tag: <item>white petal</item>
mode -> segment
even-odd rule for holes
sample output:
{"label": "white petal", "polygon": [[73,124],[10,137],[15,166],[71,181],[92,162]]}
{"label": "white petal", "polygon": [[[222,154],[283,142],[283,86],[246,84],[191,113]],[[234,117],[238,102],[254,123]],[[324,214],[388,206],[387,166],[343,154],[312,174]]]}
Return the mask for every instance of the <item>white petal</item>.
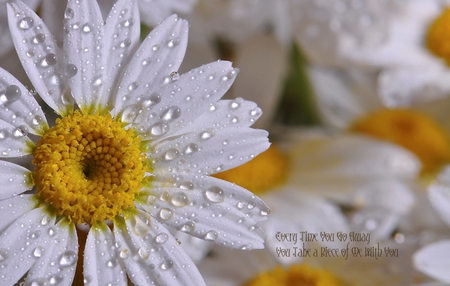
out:
{"label": "white petal", "polygon": [[42,208],[38,208],[28,212],[19,218],[5,230],[0,234],[0,249],[2,260],[2,282],[6,285],[14,285],[31,267],[37,259],[33,254],[38,247],[42,247],[42,241],[39,239],[32,240],[32,235],[39,238],[38,233],[44,231],[41,224],[42,220],[49,224],[54,224],[55,218],[50,218],[44,214]]}
{"label": "white petal", "polygon": [[450,272],[448,271],[450,268],[450,258],[447,253],[450,253],[450,240],[445,240],[428,245],[422,248],[414,254],[413,259],[415,267],[420,271],[434,278],[444,282],[450,283]]}
{"label": "white petal", "polygon": [[34,257],[38,258],[29,271],[25,283],[27,285],[41,284],[48,285],[54,285],[71,286],[75,272],[78,256],[78,245],[77,236],[74,225],[69,223],[64,219],[59,221],[55,226],[52,221],[49,227],[41,230],[39,239],[42,243],[40,246],[36,247],[32,253]]}
{"label": "white petal", "polygon": [[72,98],[65,93],[68,87],[64,61],[60,50],[51,33],[41,19],[29,8],[20,1],[15,1],[8,4],[8,16],[9,24],[18,55],[28,76],[37,92],[46,103],[60,114],[67,114],[73,107]]}
{"label": "white petal", "polygon": [[[69,80],[72,94],[80,108],[87,112],[94,112],[98,107],[105,108],[109,100],[109,96],[103,96],[103,92],[106,79],[106,75],[107,61],[104,44],[105,40],[104,25],[101,12],[96,1],[81,1],[69,0],[65,14],[64,51],[65,60],[67,64],[71,64],[71,75],[73,75]],[[74,76],[75,70],[76,66],[76,73]]]}
{"label": "white petal", "polygon": [[30,190],[33,186],[30,180],[31,176],[31,171],[23,167],[13,163],[5,161],[0,161],[0,186],[4,186],[0,191],[0,200],[14,196],[15,196],[27,190]]}
{"label": "white petal", "polygon": [[185,233],[170,229],[169,230],[171,233],[176,239],[176,240],[180,242],[184,250],[189,256],[193,261],[195,263],[197,263],[206,257],[210,250],[212,245],[211,243],[202,239],[197,238]]}
{"label": "white petal", "polygon": [[153,153],[148,154],[154,159],[154,168],[164,172],[169,168],[176,172],[193,172],[205,174],[212,174],[230,169],[245,163],[267,149],[270,145],[267,138],[268,132],[261,130],[248,128],[249,125],[253,124],[262,112],[254,103],[238,99],[233,101],[222,100],[212,105],[208,111],[182,130],[184,134],[172,134],[179,137],[169,138],[170,140],[160,142],[157,146],[151,145]]}
{"label": "white petal", "polygon": [[21,195],[0,201],[0,217],[2,218],[0,221],[0,233],[3,233],[5,229],[11,225],[14,221],[26,213],[37,207],[38,203],[34,195]]}
{"label": "white petal", "polygon": [[[140,22],[138,6],[137,7],[136,1],[122,0],[116,2],[112,8],[106,20],[105,31],[105,52],[109,53],[105,56],[108,60],[107,77],[104,90],[111,94],[116,94],[119,82],[123,73],[123,72],[140,43]],[[112,100],[115,99],[110,97],[110,104],[113,104]]]}
{"label": "white petal", "polygon": [[171,176],[155,176],[152,187],[149,191],[150,195],[146,202],[142,203],[142,207],[162,223],[193,236],[203,239],[228,247],[250,250],[263,248],[265,233],[257,224],[267,219],[269,208],[262,200],[247,190],[229,182],[206,176],[191,174],[175,174]]}
{"label": "white petal", "polygon": [[380,96],[384,104],[388,107],[394,108],[399,107],[410,106],[416,104],[421,104],[447,96],[450,91],[450,73],[447,67],[429,68],[425,68],[421,67],[416,69],[410,68],[384,70],[380,75],[379,80],[379,90]]}
{"label": "white petal", "polygon": [[428,195],[431,204],[443,220],[445,222],[450,226],[450,167],[446,167],[439,177],[437,181],[430,185]]}
{"label": "white petal", "polygon": [[[106,285],[109,283],[113,285],[126,285],[127,281],[125,273],[121,265],[118,260],[118,254],[117,249],[114,245],[114,238],[112,232],[106,224],[102,223],[103,224],[91,227],[87,238],[84,256],[84,278],[94,285]],[[87,280],[86,277],[90,277]]]}
{"label": "white petal", "polygon": [[34,145],[33,141],[27,136],[28,132],[27,128],[21,127],[22,126],[16,127],[7,122],[0,119],[0,138],[1,143],[0,152],[0,158],[5,158],[25,156],[26,155],[31,154],[31,150]]}
{"label": "white petal", "polygon": [[167,19],[153,30],[147,37],[136,52],[127,68],[119,87],[114,107],[116,110],[116,114],[122,112],[125,107],[131,105],[153,99],[152,94],[163,85],[164,80],[170,77],[171,72],[177,72],[184,56],[186,50],[188,34],[188,24],[185,20],[179,19],[175,14]]}
{"label": "white petal", "polygon": [[161,225],[147,214],[139,211],[136,215],[133,216],[125,222],[120,218],[116,219],[114,230],[114,235],[119,246],[121,262],[124,263],[129,279],[136,285],[148,285],[152,284],[161,285],[205,285],[203,280],[195,265],[170,233]]}
{"label": "white petal", "polygon": [[[203,114],[217,101],[221,98],[230,87],[234,80],[237,74],[237,70],[233,69],[230,62],[222,61],[202,66],[180,76],[177,80],[163,85],[151,96],[157,102],[143,102],[138,105],[145,111],[135,119],[139,123],[135,128],[139,131],[144,131],[142,135],[144,139],[159,139],[168,136],[179,130],[185,133],[185,127],[191,125],[192,121],[196,119]],[[164,125],[164,132],[159,132],[158,126]],[[134,106],[130,106],[127,108],[134,108]]]}
{"label": "white petal", "polygon": [[42,135],[47,128],[48,130],[48,125],[44,114],[39,104],[34,97],[21,82],[6,71],[0,68],[0,111],[0,119],[7,121],[17,127],[21,126],[25,127],[31,133],[37,135]]}

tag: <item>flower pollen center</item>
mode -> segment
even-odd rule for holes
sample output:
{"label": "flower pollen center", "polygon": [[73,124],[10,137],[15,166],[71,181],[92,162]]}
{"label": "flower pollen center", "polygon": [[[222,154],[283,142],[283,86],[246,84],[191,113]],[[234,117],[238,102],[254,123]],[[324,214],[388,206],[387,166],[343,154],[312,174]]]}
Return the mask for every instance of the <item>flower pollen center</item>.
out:
{"label": "flower pollen center", "polygon": [[444,128],[434,120],[428,116],[417,111],[402,109],[386,109],[371,114],[355,123],[350,130],[355,131],[397,144],[413,152],[422,161],[422,173],[426,173],[435,171],[450,161],[450,140],[449,136]]}
{"label": "flower pollen center", "polygon": [[260,195],[273,188],[280,185],[285,181],[288,174],[288,161],[286,156],[280,152],[280,151],[273,143],[269,148],[269,149],[255,157],[254,159],[242,165],[232,169],[219,173],[213,175],[214,177],[234,183],[249,190],[255,194]]}
{"label": "flower pollen center", "polygon": [[243,284],[243,286],[267,286],[271,285],[290,286],[337,286],[341,285],[339,279],[329,272],[322,269],[318,269],[311,267],[306,264],[295,264],[286,269],[280,266],[279,266],[272,270],[262,273]]}
{"label": "flower pollen center", "polygon": [[113,120],[109,114],[105,116],[93,114],[85,115],[76,110],[72,115],[57,119],[55,126],[48,130],[37,144],[34,154],[33,163],[36,167],[34,173],[38,196],[47,204],[55,208],[58,215],[68,217],[76,223],[87,223],[91,225],[97,221],[112,220],[126,210],[134,208],[134,201],[141,188],[145,172],[144,156],[139,149],[140,139],[131,129],[125,130],[121,123]]}
{"label": "flower pollen center", "polygon": [[447,63],[450,63],[450,35],[448,32],[450,28],[450,8],[448,8],[443,11],[441,15],[434,20],[429,27],[426,35],[425,44],[429,51],[438,57],[445,59]]}

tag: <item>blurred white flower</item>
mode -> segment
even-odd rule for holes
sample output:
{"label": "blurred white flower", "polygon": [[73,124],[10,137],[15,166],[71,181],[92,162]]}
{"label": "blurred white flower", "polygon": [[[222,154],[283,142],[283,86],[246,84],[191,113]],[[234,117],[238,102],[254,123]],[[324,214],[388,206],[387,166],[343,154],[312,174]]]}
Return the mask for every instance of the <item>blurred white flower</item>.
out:
{"label": "blurred white flower", "polygon": [[[125,285],[128,279],[136,285],[162,284],[173,285],[205,285],[194,264],[165,226],[228,247],[250,250],[263,247],[264,231],[254,226],[268,218],[268,206],[252,193],[236,185],[211,177],[214,173],[232,168],[248,161],[269,147],[266,131],[249,128],[261,114],[261,110],[252,102],[241,100],[219,100],[232,84],[238,71],[225,61],[211,63],[182,74],[177,73],[187,47],[188,22],[173,15],[156,27],[140,45],[139,13],[136,0],[119,0],[104,21],[96,1],[69,0],[64,15],[64,33],[63,49],[59,48],[44,22],[28,7],[20,1],[8,2],[8,22],[19,57],[38,95],[61,117],[50,127],[40,106],[25,86],[7,72],[1,69],[0,94],[0,158],[10,158],[31,155],[35,169],[31,171],[19,165],[5,161],[0,164],[0,181],[5,187],[0,194],[0,275],[3,285],[13,285],[26,275],[24,284],[51,284],[66,285],[83,283]],[[241,209],[239,204],[249,204],[251,208]],[[231,154],[241,160],[229,160]]]}
{"label": "blurred white flower", "polygon": [[[450,2],[438,0],[423,1],[419,0],[400,1],[396,0],[375,0],[353,1],[349,0],[339,1],[330,6],[327,1],[313,0],[297,1],[299,31],[296,38],[313,64],[332,66],[348,69],[349,67],[380,71],[376,88],[377,92],[385,106],[392,107],[407,106],[418,102],[445,97],[450,91],[450,71],[446,60],[436,55],[436,51],[445,47],[446,40],[445,33],[435,32],[437,41],[432,44],[426,44],[431,33],[430,27],[434,21],[444,14]],[[435,25],[439,27],[446,27],[446,19]],[[450,18],[448,12],[444,19]]]}

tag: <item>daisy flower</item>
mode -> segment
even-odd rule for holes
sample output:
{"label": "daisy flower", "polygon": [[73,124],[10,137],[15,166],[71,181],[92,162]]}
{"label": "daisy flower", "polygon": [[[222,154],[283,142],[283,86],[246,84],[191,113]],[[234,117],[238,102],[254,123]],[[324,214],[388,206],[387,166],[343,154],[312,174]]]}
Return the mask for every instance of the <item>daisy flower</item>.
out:
{"label": "daisy flower", "polygon": [[387,0],[379,1],[341,1],[333,5],[329,5],[324,1],[298,1],[298,24],[301,28],[297,35],[298,41],[312,62],[319,65],[336,66],[346,69],[352,67],[380,71],[377,86],[378,94],[386,106],[395,107],[420,103],[428,100],[441,98],[446,96],[450,90],[450,71],[448,67],[448,44],[447,29],[450,17],[448,1],[433,0],[429,1],[412,0],[408,1]]}
{"label": "daisy flower", "polygon": [[0,181],[7,185],[1,192],[0,215],[4,218],[0,224],[0,277],[4,285],[12,285],[24,276],[26,284],[36,283],[69,285],[83,273],[85,284],[126,284],[128,279],[136,285],[162,284],[169,285],[204,285],[203,281],[196,267],[165,226],[228,247],[249,250],[263,247],[263,231],[252,226],[266,219],[269,212],[267,205],[247,190],[208,175],[242,164],[268,148],[267,131],[249,128],[262,113],[255,103],[242,100],[219,100],[230,87],[238,71],[229,62],[221,61],[208,64],[181,75],[177,73],[187,46],[188,23],[173,14],[151,32],[139,47],[139,15],[136,0],[119,0],[104,21],[96,1],[69,1],[65,11],[64,42],[62,51],[40,18],[21,1],[11,1],[8,5],[8,20],[18,54],[37,93],[60,117],[51,128],[37,102],[21,83],[5,71],[1,69],[0,155],[4,158],[31,155],[35,170],[30,170],[2,160]]}
{"label": "daisy flower", "polygon": [[410,153],[412,160],[398,161],[386,161],[386,164],[397,164],[403,168],[411,168],[417,170],[403,179],[416,198],[416,203],[407,217],[402,222],[402,226],[411,231],[430,228],[442,229],[442,223],[433,212],[426,196],[426,191],[431,181],[435,179],[444,166],[450,162],[450,127],[445,119],[448,113],[448,98],[428,104],[423,104],[414,108],[395,108],[387,109],[376,95],[376,78],[371,74],[366,74],[353,71],[345,72],[327,69],[311,68],[310,73],[317,98],[319,110],[325,123],[331,127],[352,134],[357,134],[368,137],[372,140],[382,141],[397,145],[397,148]]}

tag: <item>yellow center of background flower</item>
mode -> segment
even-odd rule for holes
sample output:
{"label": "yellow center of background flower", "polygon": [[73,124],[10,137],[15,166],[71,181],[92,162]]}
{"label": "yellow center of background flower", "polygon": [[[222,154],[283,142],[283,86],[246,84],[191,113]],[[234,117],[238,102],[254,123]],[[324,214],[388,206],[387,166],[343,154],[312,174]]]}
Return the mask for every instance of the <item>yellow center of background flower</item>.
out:
{"label": "yellow center of background flower", "polygon": [[56,125],[46,132],[35,148],[33,163],[36,167],[34,173],[34,178],[37,188],[37,194],[49,205],[54,207],[58,215],[66,216],[76,223],[86,222],[91,225],[97,221],[112,220],[116,215],[120,215],[126,210],[135,208],[134,200],[141,188],[145,172],[144,157],[139,148],[140,140],[132,130],[125,130],[120,122],[113,121],[110,115],[103,116],[94,114],[84,115],[75,110],[75,113],[56,121]]}
{"label": "yellow center of background flower", "polygon": [[273,285],[282,286],[337,286],[341,285],[338,278],[332,274],[324,270],[311,267],[305,264],[298,265],[293,265],[286,269],[280,266],[270,271],[262,273],[243,284],[243,286],[275,286]]}
{"label": "yellow center of background flower", "polygon": [[282,184],[285,180],[287,176],[288,164],[287,157],[283,154],[280,151],[273,143],[269,149],[259,155],[247,163],[235,168],[213,175],[216,177],[236,184],[251,191],[256,194],[260,195],[274,187]]}
{"label": "yellow center of background flower", "polygon": [[417,111],[402,109],[385,109],[374,113],[356,122],[350,129],[353,131],[360,132],[369,135],[397,144],[409,150],[419,157],[422,163],[422,174],[434,171],[441,167],[445,164],[450,162],[450,140],[449,136],[444,128],[431,118]]}
{"label": "yellow center of background flower", "polygon": [[450,9],[448,8],[443,11],[441,15],[433,21],[429,27],[426,35],[425,44],[428,49],[435,55],[438,57],[445,59],[447,63],[450,63]]}

